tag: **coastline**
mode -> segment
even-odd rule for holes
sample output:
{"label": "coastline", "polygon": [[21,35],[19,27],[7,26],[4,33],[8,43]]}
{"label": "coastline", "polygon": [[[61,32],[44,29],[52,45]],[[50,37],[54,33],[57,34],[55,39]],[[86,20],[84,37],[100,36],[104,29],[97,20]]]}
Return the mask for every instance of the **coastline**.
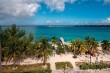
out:
{"label": "coastline", "polygon": [[[31,27],[30,28],[31,24],[30,26],[21,26],[23,27],[19,26],[17,26],[26,31],[26,35],[29,35],[30,32],[33,33],[34,38],[35,36],[34,40],[40,39],[39,38],[44,36],[45,37],[50,41],[52,40],[50,39],[54,36],[58,38],[62,37],[64,38],[66,42],[71,42],[71,40],[74,40],[79,39],[84,40],[84,39],[86,36],[93,37],[99,42],[103,41],[104,40],[109,40],[110,42],[110,37],[109,39],[110,35],[109,33],[110,31],[110,27],[93,27],[89,26],[87,27],[85,26],[81,27],[83,26],[79,26],[73,27],[72,25],[68,26],[70,25],[63,25],[63,27],[57,27],[61,25],[56,26],[58,25],[56,25],[55,27],[49,27],[49,25],[40,25],[36,26],[38,25]],[[3,28],[5,28],[4,26]]]}
{"label": "coastline", "polygon": [[[56,62],[67,62],[67,61],[71,63],[72,63],[73,66],[76,71],[78,67],[76,66],[76,62],[90,62],[95,63],[96,61],[100,62],[101,61],[110,61],[110,54],[104,54],[102,49],[101,46],[101,42],[96,40],[91,40],[94,38],[90,37],[86,37],[88,38],[85,40],[87,44],[80,44],[84,42],[84,40],[80,39],[79,40],[81,41],[77,41],[78,40],[74,38],[76,37],[72,36],[70,37],[75,39],[74,43],[73,41],[72,43],[72,47],[70,47],[71,43],[72,40],[71,41],[70,39],[71,38],[67,37],[71,35],[63,35],[66,37],[63,37],[63,36],[59,34],[61,37],[54,36],[56,37],[54,38],[52,38],[51,35],[55,33],[51,32],[52,34],[48,37],[48,35],[46,36],[47,38],[43,37],[45,38],[38,39],[39,40],[37,44],[36,43],[34,39],[32,40],[34,41],[28,42],[28,45],[25,42],[29,41],[31,36],[30,34],[29,39],[27,35],[26,34],[27,40],[23,39],[22,41],[25,41],[19,44],[17,43],[19,42],[16,42],[17,46],[22,45],[21,47],[16,50],[13,51],[16,51],[12,53],[14,53],[19,50],[21,56],[20,56],[19,60],[15,61],[14,62],[14,57],[11,58],[11,61],[6,62],[6,59],[4,59],[3,63],[2,61],[2,65],[10,65],[14,64],[19,65],[26,65],[39,63],[43,63],[42,58],[44,57],[39,58],[39,57],[36,57],[36,53],[37,55],[38,56],[46,56],[46,55],[41,53],[47,53],[46,54],[48,59],[46,59],[46,63],[49,63],[51,68],[51,70],[56,70],[55,65]],[[90,51],[87,55],[86,52],[88,52],[88,51],[88,45],[90,50],[92,45],[92,49],[95,49],[96,53],[94,53],[97,55],[91,55],[91,53]],[[29,55],[27,54],[22,53],[20,49],[21,49],[21,48],[25,50],[26,53],[27,52],[31,53]],[[81,49],[87,49],[87,50],[82,52],[79,49],[79,45]],[[35,43],[35,44],[29,46],[27,46],[32,43],[30,42]],[[53,42],[53,43],[58,42],[58,44],[56,45],[56,44],[52,44],[52,43]],[[53,46],[52,47],[53,48],[55,49],[53,49],[51,49],[51,47],[49,45],[49,44]],[[9,50],[14,48],[16,49],[14,46],[13,48],[9,46],[10,48]],[[49,33],[42,31],[44,34],[46,34],[44,33],[49,34]],[[31,48],[29,50],[25,49],[25,47],[27,48]],[[12,43],[11,46],[15,45],[16,44]],[[59,48],[57,49],[54,48],[57,46]],[[67,32],[65,33],[71,34],[73,33],[69,33]],[[4,43],[7,44],[11,42],[9,42]],[[80,54],[76,54],[76,53],[80,52]],[[18,54],[16,52],[16,58]],[[76,34],[80,35],[80,31],[79,33]],[[75,54],[77,55],[76,58],[75,56],[74,58]],[[50,43],[50,39],[53,41],[52,42],[51,41]],[[18,41],[20,40],[21,41],[20,37]],[[68,39],[70,40],[69,41],[66,40]],[[94,42],[98,42],[98,44],[96,43]],[[33,52],[35,53],[33,56]],[[96,54],[97,52],[100,54]],[[97,61],[97,57],[99,57],[98,59]],[[34,36],[36,39],[37,39],[36,37]],[[49,40],[48,38],[50,37],[50,38]],[[62,43],[59,43],[60,41]],[[74,49],[78,48],[77,49],[77,50]],[[48,52],[51,51],[51,53]],[[83,36],[82,34],[81,37]],[[65,44],[67,45],[62,45]],[[68,50],[66,49],[69,48]],[[9,56],[8,54],[7,57]],[[105,38],[104,36],[103,38]],[[97,39],[96,37],[95,39]],[[10,40],[12,40],[11,38]],[[32,53],[31,51],[32,49]],[[39,51],[40,53],[38,53]],[[22,56],[23,54],[23,58]],[[91,57],[91,61],[90,59]],[[34,46],[36,47],[33,47]],[[84,48],[81,48],[82,47]]]}
{"label": "coastline", "polygon": [[[71,44],[71,41],[68,41],[64,42],[64,44],[69,45]],[[99,46],[101,46],[101,42],[98,42]],[[52,45],[52,42],[48,42],[51,43]]]}

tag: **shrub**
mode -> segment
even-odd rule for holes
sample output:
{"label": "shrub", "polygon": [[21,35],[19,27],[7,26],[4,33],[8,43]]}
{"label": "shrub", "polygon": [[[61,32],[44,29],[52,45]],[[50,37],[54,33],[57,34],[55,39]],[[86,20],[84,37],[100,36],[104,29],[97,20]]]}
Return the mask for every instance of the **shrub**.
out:
{"label": "shrub", "polygon": [[89,69],[89,65],[85,64],[81,65],[80,64],[80,69],[86,70]]}
{"label": "shrub", "polygon": [[[49,69],[47,70],[35,70],[31,71],[19,72],[17,71],[11,73],[51,73],[53,71]],[[8,73],[10,72],[6,72],[4,73]]]}
{"label": "shrub", "polygon": [[109,63],[108,68],[110,68],[110,64]]}
{"label": "shrub", "polygon": [[93,64],[91,65],[89,65],[89,69],[96,69],[97,65]]}
{"label": "shrub", "polygon": [[70,62],[66,62],[67,66],[67,67],[72,68],[73,68],[72,64]]}
{"label": "shrub", "polygon": [[73,68],[72,64],[69,62],[56,62],[55,65],[56,65],[56,69],[60,69],[69,68]]}
{"label": "shrub", "polygon": [[74,55],[73,58],[77,58],[77,55]]}
{"label": "shrub", "polygon": [[76,66],[78,66],[78,67],[83,64],[90,64],[86,62],[76,62]]}
{"label": "shrub", "polygon": [[63,69],[65,66],[65,62],[57,62],[56,64],[55,62],[56,68],[57,69]]}
{"label": "shrub", "polygon": [[[2,71],[5,72],[24,72],[37,71],[41,70],[42,71],[48,71],[49,70],[50,72],[50,64],[49,63],[45,64],[47,65],[47,68],[45,69],[43,68],[43,64],[39,63],[35,64],[25,65],[15,65],[17,66],[9,65],[3,65],[2,67]],[[13,69],[14,68],[16,69]]]}
{"label": "shrub", "polygon": [[76,65],[80,67],[80,69],[86,70],[87,69],[101,69],[99,70],[103,69],[110,68],[110,64],[105,64],[107,63],[100,62],[96,64],[97,63],[92,63],[91,65],[87,63],[83,62],[76,62]]}

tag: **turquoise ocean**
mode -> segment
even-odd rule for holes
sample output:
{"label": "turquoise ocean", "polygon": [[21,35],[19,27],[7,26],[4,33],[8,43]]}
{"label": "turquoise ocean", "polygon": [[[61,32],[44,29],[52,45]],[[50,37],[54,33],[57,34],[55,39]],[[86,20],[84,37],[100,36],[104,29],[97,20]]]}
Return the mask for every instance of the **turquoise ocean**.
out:
{"label": "turquoise ocean", "polygon": [[26,35],[28,35],[30,32],[33,33],[34,37],[34,40],[37,40],[38,38],[45,37],[50,41],[51,41],[52,37],[55,36],[58,38],[63,37],[66,42],[70,42],[72,40],[78,39],[85,40],[83,39],[87,36],[94,37],[97,41],[101,42],[99,41],[105,40],[109,40],[110,42],[110,27],[100,27],[96,26],[98,27],[85,26],[81,27],[83,26],[80,27],[80,26],[65,25],[59,26],[61,25],[57,26],[42,25],[38,25],[34,26],[21,26],[19,27],[26,31]]}

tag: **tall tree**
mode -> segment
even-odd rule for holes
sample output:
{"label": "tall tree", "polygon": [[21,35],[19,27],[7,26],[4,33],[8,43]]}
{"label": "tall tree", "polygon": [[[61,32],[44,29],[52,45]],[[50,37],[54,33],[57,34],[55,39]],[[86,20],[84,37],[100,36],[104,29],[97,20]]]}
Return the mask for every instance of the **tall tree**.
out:
{"label": "tall tree", "polygon": [[79,40],[73,40],[71,43],[71,48],[73,52],[74,55],[79,54],[81,53],[81,49],[82,41],[78,39]]}
{"label": "tall tree", "polygon": [[57,39],[54,35],[54,37],[52,37],[52,43],[55,44],[57,43]]}
{"label": "tall tree", "polygon": [[19,48],[20,44],[20,40],[19,39],[23,37],[25,34],[25,32],[19,28],[15,26],[17,25],[13,24],[10,28],[7,28],[4,30],[3,31],[1,34],[1,42],[2,54],[2,58],[6,58],[7,60],[8,61],[13,59],[14,60],[15,60],[21,55],[20,52],[21,49]]}
{"label": "tall tree", "polygon": [[104,40],[100,43],[102,43],[101,46],[103,50],[104,53],[109,52],[110,52],[110,44],[108,40]]}
{"label": "tall tree", "polygon": [[[21,52],[24,57],[28,57],[31,56],[30,51],[34,49],[28,46],[33,45],[31,44],[33,39],[33,34],[31,32],[28,37],[25,36],[21,39],[20,40],[21,44],[20,49],[21,47]],[[31,48],[31,49],[30,50],[30,48]]]}
{"label": "tall tree", "polygon": [[19,61],[22,57],[22,55],[27,54],[26,51],[27,53],[28,47],[28,46],[31,42],[33,38],[32,34],[28,35],[30,36],[28,37],[25,36],[25,31],[21,29],[14,24],[12,26],[5,29],[0,33],[1,37],[1,41],[2,55],[2,60],[6,59],[6,61],[8,61],[12,60],[16,62],[19,58]]}
{"label": "tall tree", "polygon": [[46,63],[46,62],[51,54],[52,54],[52,52],[50,48],[50,45],[47,39],[45,38],[41,38],[39,44],[39,48],[37,50],[38,55],[40,55],[42,59],[44,66]]}
{"label": "tall tree", "polygon": [[71,41],[71,49],[75,57],[76,52],[75,54],[76,48],[76,42],[75,41]]}
{"label": "tall tree", "polygon": [[57,54],[65,54],[65,49],[64,45],[59,42],[57,44],[57,51],[56,49]]}
{"label": "tall tree", "polygon": [[85,41],[88,52],[90,55],[90,65],[91,63],[91,56],[93,56],[94,52],[96,52],[98,46],[98,42],[94,39],[96,38],[91,38],[87,36],[86,38],[85,36]]}
{"label": "tall tree", "polygon": [[96,38],[91,38],[87,36],[86,38],[85,36],[85,44],[89,53],[92,55],[93,52],[97,50],[98,44],[98,42],[94,39]]}
{"label": "tall tree", "polygon": [[85,54],[87,50],[87,48],[85,42],[82,42],[80,51],[81,55],[82,53]]}

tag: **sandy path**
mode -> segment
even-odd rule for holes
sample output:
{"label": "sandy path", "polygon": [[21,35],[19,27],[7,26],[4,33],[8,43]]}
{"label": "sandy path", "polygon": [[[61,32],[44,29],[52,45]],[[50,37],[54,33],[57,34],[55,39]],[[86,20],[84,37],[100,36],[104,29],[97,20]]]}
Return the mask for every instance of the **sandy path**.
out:
{"label": "sandy path", "polygon": [[[62,54],[64,55],[55,55],[55,57],[53,57],[51,56],[47,62],[50,63],[51,68],[52,70],[56,70],[55,63],[56,62],[63,62],[68,61],[72,63],[74,69],[77,70],[78,70],[78,68],[75,63],[76,62],[85,62],[83,61],[89,62],[90,60],[90,58],[89,57],[85,57],[85,55],[79,56],[77,57],[79,58],[73,59],[72,55],[73,56],[72,54],[64,54],[66,55]],[[22,62],[18,63],[22,65],[27,64],[32,64],[41,63],[41,60],[31,59],[33,58],[28,58],[26,59]],[[105,54],[107,55],[101,55],[100,53],[98,60],[99,61],[101,60],[106,61],[110,61],[110,55]],[[95,62],[96,61],[96,57],[92,57],[92,62]],[[14,63],[12,62],[8,62],[7,65]],[[6,65],[5,61],[4,63],[3,61],[2,65]]]}

